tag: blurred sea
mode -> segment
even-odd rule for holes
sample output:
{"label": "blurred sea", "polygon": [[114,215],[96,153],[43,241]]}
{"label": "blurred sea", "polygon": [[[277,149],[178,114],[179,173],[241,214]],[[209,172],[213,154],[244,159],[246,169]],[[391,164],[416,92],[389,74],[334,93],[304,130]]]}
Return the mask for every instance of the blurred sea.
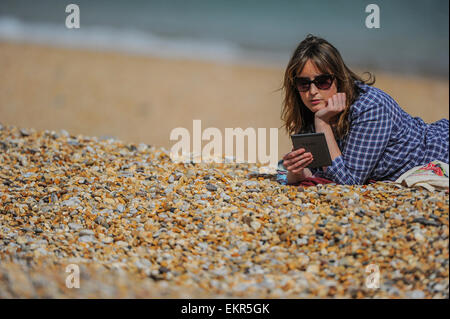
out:
{"label": "blurred sea", "polygon": [[[257,1],[243,0],[214,1],[208,0],[136,0],[132,1],[118,0],[79,0],[72,2],[57,0],[1,0],[0,5],[0,40],[40,43],[70,47],[77,47],[101,50],[110,50],[167,57],[200,59],[217,61],[251,63],[284,66],[298,43],[309,33],[324,37],[339,49],[347,64],[352,67],[376,69],[399,73],[448,77],[449,65],[449,0],[379,0],[375,1],[351,0],[292,1],[284,0],[261,0]],[[80,6],[81,29],[66,29],[65,22],[67,15],[64,8],[71,2]],[[380,7],[381,29],[368,29],[365,25],[366,14],[365,9],[369,3],[375,3]]]}

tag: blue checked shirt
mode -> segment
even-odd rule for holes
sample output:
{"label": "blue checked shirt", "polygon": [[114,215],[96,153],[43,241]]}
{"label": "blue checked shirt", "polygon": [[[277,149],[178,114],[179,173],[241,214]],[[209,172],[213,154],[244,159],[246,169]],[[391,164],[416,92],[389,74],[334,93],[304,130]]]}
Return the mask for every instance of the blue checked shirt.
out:
{"label": "blue checked shirt", "polygon": [[[443,119],[427,125],[420,117],[413,117],[407,113],[386,93],[379,89],[359,82],[355,82],[362,91],[356,101],[351,106],[349,114],[350,124],[349,134],[342,140],[336,140],[342,155],[335,158],[325,172],[320,168],[310,169],[314,176],[326,178],[338,184],[365,184],[369,179],[394,181],[405,172],[414,167],[438,160],[449,163],[449,119]],[[287,184],[287,172],[280,159],[278,169],[277,180],[282,184]]]}

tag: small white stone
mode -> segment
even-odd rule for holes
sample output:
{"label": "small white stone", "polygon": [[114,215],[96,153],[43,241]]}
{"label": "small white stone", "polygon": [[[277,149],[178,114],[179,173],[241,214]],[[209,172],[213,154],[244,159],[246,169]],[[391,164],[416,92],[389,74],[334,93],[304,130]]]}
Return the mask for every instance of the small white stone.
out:
{"label": "small white stone", "polygon": [[420,231],[416,231],[414,234],[415,239],[420,242],[421,242],[425,240],[425,238],[421,232]]}
{"label": "small white stone", "polygon": [[106,244],[112,243],[113,242],[113,238],[109,237],[106,237],[102,239],[102,242]]}
{"label": "small white stone", "polygon": [[257,230],[261,227],[261,223],[257,221],[252,221],[250,224],[250,225],[253,229]]}
{"label": "small white stone", "polygon": [[142,143],[141,142],[138,146],[137,150],[140,152],[145,152],[148,148],[148,146],[146,144]]}
{"label": "small white stone", "polygon": [[423,291],[419,290],[415,290],[411,292],[411,298],[416,299],[421,299],[425,298],[425,293]]}
{"label": "small white stone", "polygon": [[313,273],[314,273],[314,274],[319,272],[319,266],[314,264],[313,265],[309,265],[306,270],[306,272]]}
{"label": "small white stone", "polygon": [[77,231],[83,228],[84,227],[80,224],[74,223],[69,223],[68,225],[70,229]]}
{"label": "small white stone", "polygon": [[93,236],[94,234],[94,232],[93,231],[88,229],[83,229],[85,230],[81,230],[79,233],[80,238],[82,236]]}

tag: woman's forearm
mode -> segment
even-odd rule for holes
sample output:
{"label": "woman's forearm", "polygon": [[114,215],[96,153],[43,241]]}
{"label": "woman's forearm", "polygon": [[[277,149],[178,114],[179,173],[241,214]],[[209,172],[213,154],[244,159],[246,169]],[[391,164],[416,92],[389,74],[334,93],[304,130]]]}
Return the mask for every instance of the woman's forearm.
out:
{"label": "woman's forearm", "polygon": [[333,160],[339,156],[343,155],[342,154],[336,141],[330,124],[316,118],[315,123],[316,133],[323,132],[325,135],[326,140],[328,148],[329,148],[331,159]]}
{"label": "woman's forearm", "polygon": [[[321,120],[317,118],[315,118],[315,123],[316,133],[323,132],[325,135],[326,141],[330,152],[330,156],[332,160],[342,155],[342,154],[336,141],[330,124]],[[326,172],[327,168],[323,166],[323,170]]]}

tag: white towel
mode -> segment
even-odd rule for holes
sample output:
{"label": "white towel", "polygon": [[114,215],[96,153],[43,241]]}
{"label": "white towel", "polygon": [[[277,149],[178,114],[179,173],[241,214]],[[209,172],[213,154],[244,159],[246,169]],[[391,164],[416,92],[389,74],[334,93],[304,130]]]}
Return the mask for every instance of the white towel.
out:
{"label": "white towel", "polygon": [[406,172],[399,177],[395,182],[403,185],[409,187],[422,187],[432,192],[436,190],[442,190],[449,189],[449,164],[443,162],[438,160],[436,160],[424,165],[418,166],[411,169]]}

